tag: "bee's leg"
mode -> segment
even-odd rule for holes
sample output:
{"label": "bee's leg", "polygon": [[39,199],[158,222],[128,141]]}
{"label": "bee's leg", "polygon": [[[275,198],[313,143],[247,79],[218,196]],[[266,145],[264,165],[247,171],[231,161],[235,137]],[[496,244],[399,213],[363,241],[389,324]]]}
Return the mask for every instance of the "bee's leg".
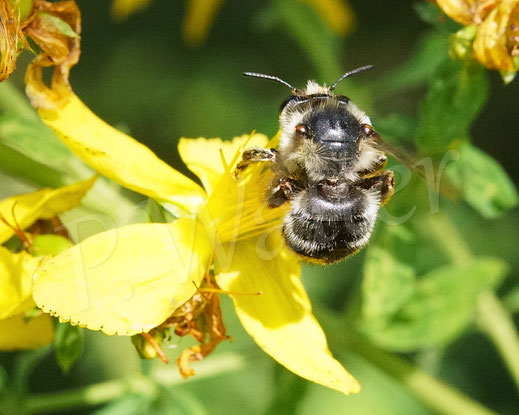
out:
{"label": "bee's leg", "polygon": [[394,193],[394,175],[392,171],[387,171],[379,175],[365,178],[360,180],[355,183],[355,186],[372,191],[377,192],[380,196],[380,205],[382,206],[387,203]]}
{"label": "bee's leg", "polygon": [[292,199],[293,196],[296,191],[297,187],[295,180],[291,178],[287,177],[280,177],[279,179],[274,181],[269,193],[268,202],[268,206],[272,208],[278,207],[282,205],[286,202]]}
{"label": "bee's leg", "polygon": [[380,154],[378,158],[375,163],[368,168],[364,169],[359,172],[360,177],[371,177],[375,176],[383,170],[387,163],[387,156],[384,154]]}
{"label": "bee's leg", "polygon": [[274,162],[276,158],[277,151],[274,149],[270,149],[257,147],[253,147],[247,149],[243,152],[241,161],[238,164],[236,168],[236,174],[238,174],[242,171],[246,169],[250,165],[259,162],[267,161]]}

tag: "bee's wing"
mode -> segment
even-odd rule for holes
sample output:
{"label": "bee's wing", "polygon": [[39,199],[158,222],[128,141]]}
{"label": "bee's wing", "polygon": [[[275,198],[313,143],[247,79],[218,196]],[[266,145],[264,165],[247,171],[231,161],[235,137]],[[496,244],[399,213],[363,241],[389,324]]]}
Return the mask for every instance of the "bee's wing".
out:
{"label": "bee's wing", "polygon": [[379,150],[391,156],[415,173],[425,180],[426,180],[426,175],[421,163],[418,158],[412,155],[408,152],[400,148],[394,146],[388,143],[381,138],[379,134],[374,134],[372,137],[373,143]]}
{"label": "bee's wing", "polygon": [[[382,139],[379,134],[375,133],[371,137],[375,146],[380,150],[394,158],[420,177],[429,185],[433,184],[436,192],[440,193],[450,199],[454,200],[459,198],[459,189],[446,177],[442,174],[445,166],[444,160],[438,164],[433,162],[431,158],[425,158],[421,159],[400,148],[391,145]],[[455,154],[447,158],[447,161],[452,160],[458,160],[459,154]],[[441,181],[441,188],[439,183],[435,185],[436,181]]]}

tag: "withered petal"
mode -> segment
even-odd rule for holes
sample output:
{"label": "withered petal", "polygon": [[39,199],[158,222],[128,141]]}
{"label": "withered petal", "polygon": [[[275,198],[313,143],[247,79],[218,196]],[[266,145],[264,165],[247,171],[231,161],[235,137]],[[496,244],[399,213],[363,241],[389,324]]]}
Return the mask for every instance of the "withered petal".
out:
{"label": "withered petal", "polygon": [[[40,48],[41,52],[28,67],[25,79],[28,94],[34,107],[55,108],[60,106],[66,101],[68,93],[71,89],[68,81],[70,68],[78,63],[80,52],[81,14],[76,2],[72,0],[57,2],[50,2],[43,0],[34,0],[34,12],[23,29],[24,33],[31,37]],[[42,79],[42,68],[55,66],[50,90]],[[77,36],[68,36],[56,26],[54,19],[49,18],[49,16],[60,19],[68,25]]]}
{"label": "withered petal", "polygon": [[435,0],[444,13],[454,20],[464,25],[480,24],[490,12],[499,2],[498,0]]}
{"label": "withered petal", "polygon": [[514,33],[519,25],[519,0],[503,0],[500,5],[491,12],[485,20],[478,28],[475,40],[473,46],[475,58],[487,68],[510,72],[514,72],[519,69],[514,60],[514,54],[519,46],[518,38],[514,38]]}
{"label": "withered petal", "polygon": [[9,1],[2,1],[0,4],[0,81],[7,79],[14,70],[16,65],[19,40],[24,41],[24,37],[20,27],[20,21],[15,14],[11,6]]}

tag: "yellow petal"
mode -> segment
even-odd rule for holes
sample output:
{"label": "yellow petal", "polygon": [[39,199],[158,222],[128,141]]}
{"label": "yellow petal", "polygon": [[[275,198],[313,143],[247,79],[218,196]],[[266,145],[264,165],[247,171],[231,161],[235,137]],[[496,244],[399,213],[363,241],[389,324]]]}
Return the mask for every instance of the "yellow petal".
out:
{"label": "yellow petal", "polygon": [[200,285],[211,253],[211,243],[197,221],[185,217],[170,224],[138,224],[126,226],[92,236],[70,249],[44,262],[34,277],[33,296],[36,303],[41,309],[66,321],[95,330],[100,330],[109,335],[132,335],[142,332],[146,332],[160,324],[197,291],[193,283]]}
{"label": "yellow petal", "polygon": [[39,113],[41,118],[75,154],[101,174],[130,189],[155,199],[171,202],[188,212],[195,210],[196,206],[203,201],[205,196],[203,190],[194,182],[171,167],[156,156],[150,149],[104,122],[86,107],[76,95],[72,94],[66,104],[57,110],[39,108]]}
{"label": "yellow petal", "polygon": [[352,31],[355,25],[355,15],[351,7],[347,1],[343,0],[302,0],[310,5],[320,17],[328,26],[329,28],[337,34],[343,36]]}
{"label": "yellow petal", "polygon": [[54,331],[52,319],[49,315],[44,314],[27,321],[24,318],[23,314],[22,314],[0,321],[0,350],[5,351],[24,349],[34,349],[48,344],[52,342],[54,337]]}
{"label": "yellow petal", "polygon": [[112,0],[111,9],[111,13],[114,19],[119,20],[123,20],[127,18],[131,15],[140,11],[148,7],[152,0]]}
{"label": "yellow petal", "polygon": [[[244,135],[236,138],[231,142],[223,142],[218,139],[207,140],[203,139],[193,140],[183,139],[180,144],[180,152],[190,168],[198,174],[206,187],[210,189],[209,199],[206,205],[200,205],[198,212],[198,218],[204,223],[207,228],[216,228],[218,244],[246,238],[263,233],[268,229],[278,226],[283,215],[288,205],[275,209],[267,207],[265,192],[272,182],[273,176],[271,171],[262,163],[253,164],[236,176],[233,169],[241,159],[241,155],[244,149],[251,147],[264,147],[270,144],[265,136],[258,134],[248,136]],[[205,154],[204,166],[198,162],[196,155]],[[207,145],[208,151],[203,152]]]}
{"label": "yellow petal", "polygon": [[488,14],[497,4],[499,0],[436,0],[438,5],[444,13],[454,20],[464,25],[480,24]]}
{"label": "yellow petal", "polygon": [[[228,270],[218,266],[216,272],[217,282],[222,289],[237,292],[251,293],[261,291],[261,296],[232,296],[237,314],[244,327],[262,349],[289,370],[304,378],[342,392],[346,394],[358,392],[361,386],[332,356],[328,349],[324,333],[311,312],[311,305],[300,280],[300,267],[296,259],[284,250],[278,234],[272,234],[266,241],[263,237],[251,239],[237,243]],[[217,256],[215,264],[222,263]]]}
{"label": "yellow petal", "polygon": [[229,165],[234,161],[233,165],[228,166],[232,170],[240,159],[235,157],[237,153],[241,154],[245,148],[252,147],[265,147],[268,142],[267,136],[260,134],[236,136],[232,141],[224,141],[219,138],[206,139],[202,138],[195,139],[181,138],[178,145],[178,150],[181,157],[184,162],[191,171],[199,177],[207,193],[210,194],[218,181],[225,170],[222,161],[222,151],[225,162]]}
{"label": "yellow petal", "polygon": [[217,229],[217,238],[220,243],[231,242],[249,238],[263,233],[268,230],[281,227],[281,220],[289,208],[288,202],[277,208],[268,207],[266,199],[266,190],[270,187],[273,180],[273,173],[262,163],[250,166],[236,177],[234,173],[228,170],[221,177],[210,196],[208,202],[199,209],[198,216],[204,223]]}
{"label": "yellow petal", "polygon": [[185,42],[193,46],[197,46],[204,43],[213,22],[223,3],[223,0],[186,0],[186,9],[183,22],[183,35]]}
{"label": "yellow petal", "polygon": [[[30,226],[38,219],[50,219],[61,213],[79,205],[83,197],[92,186],[97,176],[95,176],[87,180],[56,189],[47,188],[31,193],[15,196],[4,200],[0,202],[0,214],[8,223],[14,227],[18,225],[21,229],[25,229]],[[0,243],[6,242],[14,233],[13,229],[0,221]]]}
{"label": "yellow petal", "polygon": [[32,276],[41,261],[24,251],[17,253],[10,252],[7,248],[0,245],[0,319],[4,319],[24,312],[35,306],[32,296]]}
{"label": "yellow petal", "polygon": [[[513,72],[517,71],[519,68],[516,64],[512,52],[519,53],[519,43],[517,40],[517,27],[519,24],[519,0],[503,0],[498,7],[494,8],[482,24],[478,26],[476,37],[473,44],[474,54],[477,60],[488,68],[497,70]],[[515,24],[515,32],[513,28]]]}

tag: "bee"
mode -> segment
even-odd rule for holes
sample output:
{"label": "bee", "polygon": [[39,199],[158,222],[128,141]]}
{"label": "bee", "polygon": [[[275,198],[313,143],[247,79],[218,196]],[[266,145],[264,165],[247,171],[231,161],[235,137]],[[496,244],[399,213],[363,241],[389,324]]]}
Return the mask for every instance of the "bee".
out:
{"label": "bee", "polygon": [[356,253],[367,244],[372,233],[379,208],[391,198],[394,192],[394,176],[392,171],[384,170],[387,160],[388,147],[373,128],[370,118],[347,97],[333,92],[336,87],[344,78],[374,68],[370,65],[347,72],[329,87],[309,80],[304,90],[299,90],[278,77],[264,74],[245,72],[244,76],[273,80],[289,87],[293,93],[282,104],[279,111],[280,139],[277,149],[259,148],[249,148],[245,150],[237,167],[238,173],[252,163],[269,162],[273,173],[273,179],[266,197],[269,207],[278,207],[286,203],[291,204],[288,213],[284,216],[282,232],[287,246],[305,261],[322,264],[338,262]]}

